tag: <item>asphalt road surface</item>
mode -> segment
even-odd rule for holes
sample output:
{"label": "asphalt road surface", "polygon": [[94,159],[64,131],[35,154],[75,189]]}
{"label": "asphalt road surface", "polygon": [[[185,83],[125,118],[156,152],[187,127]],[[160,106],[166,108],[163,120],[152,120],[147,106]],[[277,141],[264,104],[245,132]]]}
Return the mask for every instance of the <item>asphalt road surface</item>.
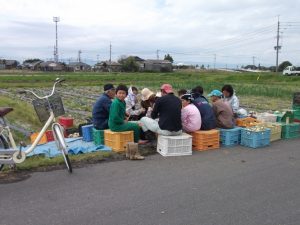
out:
{"label": "asphalt road surface", "polygon": [[238,225],[300,225],[300,139],[288,140],[284,140],[273,143],[270,147],[254,150],[242,147],[227,148],[211,151],[193,153],[193,156],[175,157],[163,157],[157,154],[147,157],[145,161],[122,161],[99,164],[76,169],[71,176],[64,170],[32,174],[31,178],[17,183],[0,185],[0,225],[46,225],[51,224],[60,225],[64,224],[81,225],[99,224],[104,225]]}

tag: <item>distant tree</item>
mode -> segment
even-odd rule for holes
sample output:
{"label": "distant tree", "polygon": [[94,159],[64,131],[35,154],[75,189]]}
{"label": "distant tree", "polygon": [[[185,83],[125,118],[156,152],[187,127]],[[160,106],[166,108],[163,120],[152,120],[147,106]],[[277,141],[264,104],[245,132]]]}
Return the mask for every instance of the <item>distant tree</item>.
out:
{"label": "distant tree", "polygon": [[32,63],[40,61],[43,61],[37,58],[32,58],[34,59],[27,59],[24,61],[22,62],[25,63]]}
{"label": "distant tree", "polygon": [[281,72],[288,66],[292,66],[292,65],[289,61],[285,61],[281,63],[278,67],[278,71]]}
{"label": "distant tree", "polygon": [[205,69],[205,67],[203,63],[200,68],[203,70]]}
{"label": "distant tree", "polygon": [[139,66],[137,62],[135,61],[134,57],[126,57],[128,58],[121,57],[118,61],[122,66],[122,71],[129,72],[137,72],[139,70]]}
{"label": "distant tree", "polygon": [[164,56],[164,60],[167,60],[171,62],[172,64],[174,61],[171,55],[168,54]]}

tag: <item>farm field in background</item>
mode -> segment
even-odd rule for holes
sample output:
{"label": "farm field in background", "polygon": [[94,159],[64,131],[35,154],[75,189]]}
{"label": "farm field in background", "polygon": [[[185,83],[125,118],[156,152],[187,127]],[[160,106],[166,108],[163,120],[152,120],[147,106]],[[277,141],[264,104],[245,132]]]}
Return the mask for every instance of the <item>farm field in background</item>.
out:
{"label": "farm field in background", "polygon": [[56,77],[66,78],[66,86],[59,87],[58,90],[62,97],[66,110],[66,114],[75,118],[75,123],[83,122],[86,117],[91,116],[92,105],[101,93],[103,84],[110,82],[117,86],[120,83],[137,86],[140,90],[145,87],[147,87],[154,91],[158,91],[162,83],[171,83],[176,91],[182,88],[189,89],[200,84],[204,88],[205,94],[214,89],[221,89],[224,84],[231,84],[235,89],[241,105],[249,110],[262,111],[287,109],[291,107],[292,95],[295,92],[300,91],[300,77],[288,77],[273,73],[242,73],[211,71],[179,71],[171,73],[97,73],[89,72],[67,73],[54,73],[11,71],[0,71],[0,106],[11,106],[16,109],[7,117],[13,125],[23,128],[28,131],[36,131],[41,125],[35,115],[31,102],[31,96],[22,96],[16,93],[23,89],[33,89],[38,90],[42,93],[48,92]]}

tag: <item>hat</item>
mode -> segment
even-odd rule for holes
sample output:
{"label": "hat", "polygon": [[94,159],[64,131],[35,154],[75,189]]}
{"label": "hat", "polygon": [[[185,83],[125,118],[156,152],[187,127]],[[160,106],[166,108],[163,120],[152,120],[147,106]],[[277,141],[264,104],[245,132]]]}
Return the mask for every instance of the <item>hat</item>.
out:
{"label": "hat", "polygon": [[173,93],[173,90],[171,85],[169,84],[164,84],[161,86],[161,90],[162,90],[168,94],[169,93]]}
{"label": "hat", "polygon": [[108,91],[109,90],[114,89],[114,88],[113,84],[105,84],[104,87],[104,91]]}
{"label": "hat", "polygon": [[188,94],[190,93],[186,94],[185,94],[181,96],[181,99],[192,101],[195,99],[193,98],[192,94]]}
{"label": "hat", "polygon": [[208,97],[214,96],[221,97],[222,96],[222,92],[218,90],[213,90],[209,95],[208,93]]}
{"label": "hat", "polygon": [[154,94],[154,93],[147,88],[144,88],[141,92],[141,96],[142,94],[141,98],[143,102],[144,101],[148,100],[150,96]]}

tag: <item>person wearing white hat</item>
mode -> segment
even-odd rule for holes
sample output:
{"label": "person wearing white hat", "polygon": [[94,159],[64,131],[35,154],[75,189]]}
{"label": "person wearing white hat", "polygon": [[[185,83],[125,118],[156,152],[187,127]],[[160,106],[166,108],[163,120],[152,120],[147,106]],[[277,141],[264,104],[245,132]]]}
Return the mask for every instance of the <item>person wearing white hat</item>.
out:
{"label": "person wearing white hat", "polygon": [[147,88],[144,88],[141,92],[141,98],[142,100],[141,105],[143,109],[144,107],[145,113],[145,114],[147,117],[151,117],[151,113],[153,109],[153,104],[154,106],[156,96],[152,91]]}

